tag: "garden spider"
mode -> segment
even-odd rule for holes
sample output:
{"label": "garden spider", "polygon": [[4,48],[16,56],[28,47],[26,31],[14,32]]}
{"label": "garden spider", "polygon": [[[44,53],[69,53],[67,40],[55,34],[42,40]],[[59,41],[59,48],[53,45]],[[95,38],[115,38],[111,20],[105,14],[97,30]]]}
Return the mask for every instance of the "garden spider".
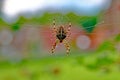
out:
{"label": "garden spider", "polygon": [[66,39],[69,38],[70,34],[71,23],[70,22],[67,30],[63,27],[65,26],[62,26],[62,25],[57,28],[56,29],[55,19],[53,22],[53,30],[55,34],[56,40],[54,44],[52,46],[52,50],[51,50],[53,54],[56,47],[56,45],[59,43],[63,43],[66,48],[66,51],[67,55],[68,55],[70,51],[70,47]]}

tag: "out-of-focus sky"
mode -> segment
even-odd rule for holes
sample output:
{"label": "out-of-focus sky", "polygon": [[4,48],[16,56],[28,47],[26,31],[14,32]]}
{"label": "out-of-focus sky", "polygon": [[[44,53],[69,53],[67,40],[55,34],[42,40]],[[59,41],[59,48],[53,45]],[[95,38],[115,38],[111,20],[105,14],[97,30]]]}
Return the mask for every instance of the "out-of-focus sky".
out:
{"label": "out-of-focus sky", "polygon": [[5,0],[3,8],[3,13],[10,16],[14,16],[22,12],[24,12],[29,11],[34,12],[38,10],[43,10],[48,8],[52,10],[53,9],[58,9],[56,10],[62,9],[71,10],[80,14],[86,14],[87,16],[88,12],[90,14],[96,14],[102,10],[109,7],[109,6],[111,2],[111,0]]}

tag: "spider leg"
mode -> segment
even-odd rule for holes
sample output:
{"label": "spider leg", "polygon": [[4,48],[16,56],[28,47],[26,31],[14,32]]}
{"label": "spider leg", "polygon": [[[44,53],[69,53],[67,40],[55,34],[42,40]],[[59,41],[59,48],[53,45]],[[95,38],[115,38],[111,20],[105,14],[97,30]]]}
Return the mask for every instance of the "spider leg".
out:
{"label": "spider leg", "polygon": [[58,40],[56,40],[54,44],[52,46],[51,52],[54,53],[57,43],[58,45]]}
{"label": "spider leg", "polygon": [[67,33],[67,38],[69,38],[71,34],[70,31],[71,27],[71,23],[69,23],[69,26],[66,33]]}
{"label": "spider leg", "polygon": [[53,21],[53,26],[52,30],[53,32],[52,33],[53,37],[56,37],[57,30],[55,22],[55,18]]}
{"label": "spider leg", "polygon": [[65,48],[66,46],[66,51],[67,55],[68,55],[70,51],[70,47],[67,41],[65,40],[63,41]]}
{"label": "spider leg", "polygon": [[53,21],[53,31],[56,32],[57,32],[55,21],[55,18]]}
{"label": "spider leg", "polygon": [[68,33],[66,38],[68,39],[70,37],[71,33],[69,31],[69,35]]}
{"label": "spider leg", "polygon": [[71,24],[70,22],[67,30],[67,33],[69,33],[71,28]]}

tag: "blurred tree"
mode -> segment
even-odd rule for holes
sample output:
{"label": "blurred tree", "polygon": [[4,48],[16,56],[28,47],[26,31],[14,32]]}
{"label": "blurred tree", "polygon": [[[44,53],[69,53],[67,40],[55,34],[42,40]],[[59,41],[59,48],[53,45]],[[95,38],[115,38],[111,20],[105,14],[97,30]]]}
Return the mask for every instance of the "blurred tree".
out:
{"label": "blurred tree", "polygon": [[18,31],[22,26],[22,24],[24,24],[28,22],[28,21],[24,16],[20,16],[19,20],[17,21],[11,25],[11,29],[14,31]]}
{"label": "blurred tree", "polygon": [[4,0],[0,0],[0,19],[2,14],[2,9]]}

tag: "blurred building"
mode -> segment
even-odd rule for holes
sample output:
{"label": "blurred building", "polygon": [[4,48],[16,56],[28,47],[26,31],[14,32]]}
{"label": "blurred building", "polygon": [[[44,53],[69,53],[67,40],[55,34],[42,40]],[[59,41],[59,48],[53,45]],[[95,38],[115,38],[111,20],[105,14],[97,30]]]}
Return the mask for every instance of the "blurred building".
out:
{"label": "blurred building", "polygon": [[111,32],[114,36],[114,34],[119,34],[120,30],[120,26],[119,28],[120,24],[120,0],[113,0],[112,3],[112,4],[110,8],[105,15],[104,19],[105,23],[106,26],[110,28],[111,28]]}
{"label": "blurred building", "polygon": [[114,0],[113,3],[113,8],[112,6],[111,11],[112,15],[111,13],[112,18],[113,22],[112,20],[113,24],[114,30],[118,30],[116,31],[120,32],[120,0]]}

